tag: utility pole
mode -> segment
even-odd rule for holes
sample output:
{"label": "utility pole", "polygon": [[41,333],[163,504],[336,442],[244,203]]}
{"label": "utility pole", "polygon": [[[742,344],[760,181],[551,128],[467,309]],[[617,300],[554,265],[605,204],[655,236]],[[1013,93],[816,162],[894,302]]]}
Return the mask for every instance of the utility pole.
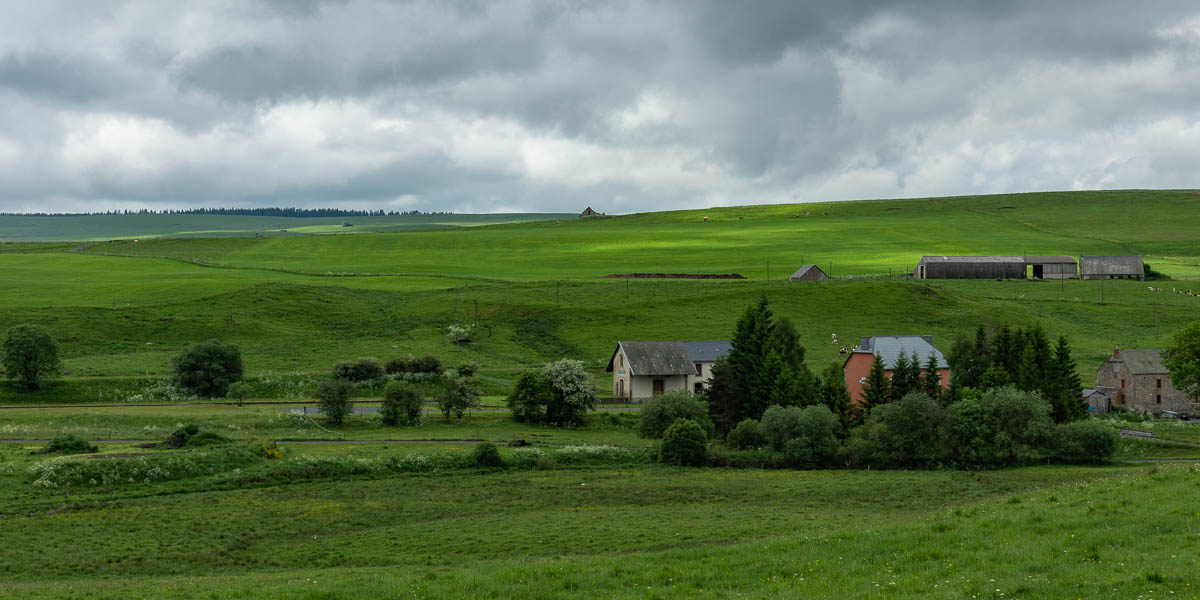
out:
{"label": "utility pole", "polygon": [[1159,328],[1158,305],[1156,298],[1155,309],[1155,334],[1156,342],[1159,338]]}
{"label": "utility pole", "polygon": [[766,278],[768,282],[770,279],[770,264],[768,259],[766,262]]}
{"label": "utility pole", "polygon": [[556,306],[560,305],[559,304],[559,283],[557,280],[555,283],[555,290]]}
{"label": "utility pole", "polygon": [[626,277],[626,295],[627,299],[628,299],[630,295],[629,286],[629,277]]}
{"label": "utility pole", "polygon": [[473,327],[478,327],[478,321],[479,323],[478,314],[479,314],[478,307],[478,300],[474,300],[474,323]]}
{"label": "utility pole", "polygon": [[1100,305],[1102,306],[1105,304],[1104,299],[1104,280],[1105,279],[1101,278],[1101,296]]}

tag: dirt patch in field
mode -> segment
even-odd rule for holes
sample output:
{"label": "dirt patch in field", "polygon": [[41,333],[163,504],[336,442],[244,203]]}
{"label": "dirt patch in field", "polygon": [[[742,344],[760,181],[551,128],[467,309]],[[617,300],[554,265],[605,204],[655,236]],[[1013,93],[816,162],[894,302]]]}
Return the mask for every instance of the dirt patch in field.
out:
{"label": "dirt patch in field", "polygon": [[675,273],[628,273],[624,274],[608,274],[603,277],[608,278],[666,278],[689,279],[745,279],[745,277],[737,273],[721,274],[697,274]]}

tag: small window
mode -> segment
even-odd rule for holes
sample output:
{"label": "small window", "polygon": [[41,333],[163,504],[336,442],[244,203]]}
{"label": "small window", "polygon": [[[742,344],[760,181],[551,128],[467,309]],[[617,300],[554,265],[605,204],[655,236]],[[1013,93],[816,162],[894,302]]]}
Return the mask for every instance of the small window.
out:
{"label": "small window", "polygon": [[1123,378],[1122,378],[1120,383],[1120,387],[1123,388],[1126,386],[1126,380]]}
{"label": "small window", "polygon": [[1156,404],[1161,404],[1161,395],[1156,395]]}
{"label": "small window", "polygon": [[696,375],[699,376],[703,376],[703,374],[702,363],[696,363],[695,365]]}
{"label": "small window", "polygon": [[703,393],[703,384],[701,383],[695,383],[694,386],[694,394],[698,395]]}
{"label": "small window", "polygon": [[619,354],[618,357],[618,366],[622,368],[624,367],[623,354]]}
{"label": "small window", "polygon": [[1162,380],[1160,379],[1156,379],[1156,388],[1161,389],[1162,385]]}

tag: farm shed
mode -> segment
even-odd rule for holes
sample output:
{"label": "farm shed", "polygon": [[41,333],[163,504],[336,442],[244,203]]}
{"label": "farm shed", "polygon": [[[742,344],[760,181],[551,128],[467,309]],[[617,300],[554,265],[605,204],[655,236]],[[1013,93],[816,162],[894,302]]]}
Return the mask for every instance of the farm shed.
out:
{"label": "farm shed", "polygon": [[589,206],[580,213],[580,218],[585,217],[598,215],[601,214],[594,210]]}
{"label": "farm shed", "polygon": [[812,281],[829,280],[830,278],[827,274],[816,265],[811,264],[807,265],[803,265],[794,273],[789,278],[790,281]]}
{"label": "farm shed", "polygon": [[1075,279],[1077,275],[1077,264],[1074,258],[1070,256],[1025,256],[1025,263],[1032,266],[1032,279]]}
{"label": "farm shed", "polygon": [[886,336],[860,337],[860,343],[852,351],[843,365],[845,383],[853,403],[861,403],[863,396],[863,385],[877,354],[882,359],[886,377],[890,379],[901,355],[911,358],[915,356],[923,370],[930,356],[935,358],[942,388],[948,388],[950,383],[949,365],[941,351],[932,345],[932,336],[909,336]]}
{"label": "farm shed", "polygon": [[923,256],[915,268],[912,276],[916,279],[983,279],[996,278],[1025,279],[1026,265],[1024,258],[1019,256]]}
{"label": "farm shed", "polygon": [[708,341],[619,341],[605,370],[613,374],[613,395],[631,402],[642,402],[652,396],[679,389],[699,394],[710,377],[713,363],[730,352],[731,342],[723,340]]}
{"label": "farm shed", "polygon": [[1112,400],[1105,394],[1101,391],[1096,389],[1082,389],[1082,398],[1086,403],[1088,412],[1094,414],[1101,414],[1110,411],[1112,406]]}
{"label": "farm shed", "polygon": [[1079,269],[1081,279],[1089,280],[1096,279],[1137,279],[1144,280],[1144,270],[1142,257],[1138,255],[1128,256],[1080,256]]}

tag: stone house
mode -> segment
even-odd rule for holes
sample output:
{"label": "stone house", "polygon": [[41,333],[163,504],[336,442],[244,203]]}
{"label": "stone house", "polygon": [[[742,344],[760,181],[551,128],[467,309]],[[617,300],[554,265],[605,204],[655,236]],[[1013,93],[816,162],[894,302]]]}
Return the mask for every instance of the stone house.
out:
{"label": "stone house", "polygon": [[862,337],[858,346],[852,350],[843,365],[846,386],[853,404],[861,403],[863,399],[863,388],[876,355],[880,356],[884,364],[885,374],[890,381],[898,360],[902,354],[910,358],[915,355],[923,371],[931,354],[936,358],[942,388],[947,389],[950,384],[950,376],[949,365],[941,351],[932,345],[932,336],[913,336],[884,336]]}
{"label": "stone house", "polygon": [[1098,368],[1096,390],[1106,395],[1106,411],[1118,405],[1134,412],[1157,414],[1163,411],[1172,411],[1182,415],[1196,415],[1196,407],[1189,393],[1174,388],[1167,370],[1162,364],[1159,350],[1121,350],[1115,347],[1111,357]]}
{"label": "stone house", "polygon": [[727,355],[732,347],[730,341],[619,341],[611,356],[605,372],[613,373],[613,396],[629,402],[643,402],[650,397],[674,390],[682,389],[694,393],[701,393],[705,382],[711,377],[711,369],[716,360]]}

